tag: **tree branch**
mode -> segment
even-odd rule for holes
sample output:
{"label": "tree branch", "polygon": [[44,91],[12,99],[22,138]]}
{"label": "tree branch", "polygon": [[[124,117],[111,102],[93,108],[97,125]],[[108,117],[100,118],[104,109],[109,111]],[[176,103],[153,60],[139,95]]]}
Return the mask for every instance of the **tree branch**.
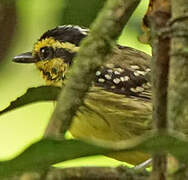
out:
{"label": "tree branch", "polygon": [[[56,108],[50,120],[50,122],[46,130],[44,137],[53,136],[57,137],[64,136],[64,134],[69,128],[71,124],[72,119],[80,105],[82,105],[84,96],[88,90],[92,80],[98,67],[100,67],[105,61],[105,57],[111,52],[112,46],[114,42],[117,38],[130,17],[140,1],[141,0],[108,0],[105,6],[101,12],[99,16],[93,25],[91,29],[89,36],[84,40],[82,44],[79,52],[74,62],[75,62],[71,71],[65,87],[63,89],[59,96]],[[55,174],[49,175],[50,172],[48,170],[45,172],[39,172],[32,175],[25,173],[22,175],[25,177],[17,177],[20,179],[28,179],[32,180],[47,179],[53,179],[55,180],[59,173],[55,172]],[[96,176],[104,175],[103,169],[97,168],[97,171],[94,171]],[[74,178],[68,178],[69,173],[67,173],[66,179],[76,179]],[[88,173],[88,169],[83,172],[81,168],[81,172]],[[105,176],[109,177],[108,174],[105,170]],[[88,175],[86,179],[91,179]],[[117,173],[117,177],[121,178],[120,177]],[[66,174],[65,172],[59,174]],[[63,171],[62,169],[57,172]],[[67,172],[70,172],[69,168]],[[112,173],[114,171],[111,169]],[[79,171],[76,172],[79,173]]]}
{"label": "tree branch", "polygon": [[[168,97],[168,118],[172,123],[174,129],[183,133],[187,135],[188,131],[188,93],[187,95],[188,89],[188,4],[186,0],[172,0],[172,18],[170,22],[172,34],[171,35],[171,41],[170,64],[169,82]],[[180,171],[173,179],[187,179],[187,166],[185,169]]]}
{"label": "tree branch", "polygon": [[186,0],[177,0],[179,1],[172,0],[172,15],[171,26],[172,30],[171,47],[171,60],[170,64],[169,85],[169,93],[168,100],[169,104],[168,113],[168,117],[174,124],[174,128],[186,134],[187,134],[188,124],[188,93],[187,95],[188,89],[188,28],[187,30],[188,24],[188,4]]}
{"label": "tree branch", "polygon": [[[153,102],[153,114],[154,126],[157,132],[161,133],[162,132],[164,133],[168,131],[167,110],[167,96],[168,80],[169,58],[169,48],[170,38],[166,36],[164,32],[168,29],[168,23],[170,16],[170,0],[156,0],[151,2],[150,7],[150,11],[148,11],[148,17],[150,24],[151,31],[152,51],[152,90],[153,94],[152,98]],[[165,153],[158,152],[160,153],[153,155],[153,165],[152,180],[164,180],[166,175],[166,157]]]}
{"label": "tree branch", "polygon": [[59,136],[60,134],[64,135],[65,131],[69,129],[73,118],[77,110],[83,103],[83,99],[90,86],[91,82],[94,77],[96,70],[106,61],[105,57],[110,53],[112,48],[112,44],[117,38],[130,17],[134,10],[137,6],[140,0],[108,0],[105,6],[92,26],[91,31],[88,37],[82,42],[80,50],[75,60],[69,77],[65,86],[60,94],[57,104],[56,108],[50,120],[50,122],[46,131],[45,136]]}
{"label": "tree branch", "polygon": [[[46,175],[45,180],[131,180],[144,180],[148,178],[150,174],[146,171],[142,172],[136,172],[132,169],[123,167],[119,167],[115,168],[111,167],[74,167],[72,168],[63,168],[65,169],[54,168],[50,169]],[[16,177],[11,180],[36,180],[44,178],[45,177],[41,177],[38,173],[25,173],[24,175],[20,177]]]}

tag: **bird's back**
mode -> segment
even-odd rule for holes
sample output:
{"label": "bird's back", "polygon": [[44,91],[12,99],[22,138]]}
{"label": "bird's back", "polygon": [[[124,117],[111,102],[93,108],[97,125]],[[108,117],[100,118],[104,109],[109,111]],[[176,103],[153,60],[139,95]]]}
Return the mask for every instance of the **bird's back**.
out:
{"label": "bird's back", "polygon": [[[98,140],[104,140],[112,142],[116,142],[129,140],[134,137],[142,135],[151,129],[151,114],[152,110],[151,99],[151,88],[148,75],[149,71],[150,57],[144,53],[127,47],[120,47],[120,49],[116,49],[114,53],[110,55],[110,57],[106,64],[96,73],[96,78],[93,84],[85,98],[84,104],[79,109],[75,117],[70,130],[74,137],[93,141]],[[138,164],[148,159],[150,156],[142,152],[135,152],[133,153],[120,153],[111,155],[113,158],[133,164]],[[122,53],[121,57],[119,53]],[[132,59],[136,58],[135,61]]]}

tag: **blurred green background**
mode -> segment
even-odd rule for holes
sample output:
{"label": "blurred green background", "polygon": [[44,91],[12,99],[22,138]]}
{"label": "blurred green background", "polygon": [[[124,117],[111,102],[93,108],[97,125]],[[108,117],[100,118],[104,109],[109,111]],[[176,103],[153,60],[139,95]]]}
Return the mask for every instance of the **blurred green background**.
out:
{"label": "blurred green background", "polygon": [[[34,65],[30,64],[16,64],[11,62],[12,57],[22,52],[30,51],[33,45],[43,32],[56,26],[63,24],[70,24],[73,22],[77,22],[80,24],[78,16],[75,11],[85,7],[88,14],[90,8],[94,6],[90,3],[88,6],[81,4],[76,9],[64,5],[69,5],[67,0],[63,5],[63,0],[27,0],[29,1],[21,0],[16,0],[17,16],[16,30],[10,47],[6,57],[0,64],[0,86],[1,90],[0,97],[0,109],[5,108],[12,100],[21,95],[30,87],[34,87],[45,84]],[[48,103],[38,103],[27,106],[0,116],[0,142],[1,146],[0,151],[0,161],[14,157],[33,142],[42,137],[44,131],[51,114],[55,106],[53,102]],[[148,0],[143,0],[135,12],[119,39],[118,43],[136,48],[144,51],[150,54],[151,48],[147,45],[142,44],[138,41],[138,37],[141,33],[140,26],[148,4]],[[96,157],[84,158],[77,160],[62,163],[61,165],[65,167],[79,165],[87,166],[88,165],[119,165],[123,163],[103,156],[98,156]],[[100,0],[95,0],[99,2],[96,5],[96,9],[101,7]],[[95,16],[92,13],[87,19],[91,20]],[[84,13],[80,10],[80,17],[84,18]],[[62,18],[66,13],[70,13],[70,15],[63,19]],[[82,23],[84,25],[88,24],[87,20]],[[69,0],[73,2],[77,0]],[[65,7],[69,7],[66,10]]]}

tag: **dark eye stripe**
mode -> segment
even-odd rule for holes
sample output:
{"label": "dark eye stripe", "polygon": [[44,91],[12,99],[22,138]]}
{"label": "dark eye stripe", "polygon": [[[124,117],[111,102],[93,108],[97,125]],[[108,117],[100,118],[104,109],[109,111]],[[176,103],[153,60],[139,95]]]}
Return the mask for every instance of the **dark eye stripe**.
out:
{"label": "dark eye stripe", "polygon": [[62,58],[64,59],[65,63],[70,64],[71,65],[73,57],[74,57],[76,53],[71,52],[63,48],[56,48],[55,51],[55,57]]}

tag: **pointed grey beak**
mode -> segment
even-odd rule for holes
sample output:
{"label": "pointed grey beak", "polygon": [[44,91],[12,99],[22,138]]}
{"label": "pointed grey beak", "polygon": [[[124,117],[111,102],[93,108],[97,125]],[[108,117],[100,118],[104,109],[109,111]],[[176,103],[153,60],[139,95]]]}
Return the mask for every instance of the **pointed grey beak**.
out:
{"label": "pointed grey beak", "polygon": [[23,53],[18,55],[14,57],[12,61],[18,63],[34,63],[38,61],[37,59],[33,57],[31,52],[25,52],[27,53]]}

